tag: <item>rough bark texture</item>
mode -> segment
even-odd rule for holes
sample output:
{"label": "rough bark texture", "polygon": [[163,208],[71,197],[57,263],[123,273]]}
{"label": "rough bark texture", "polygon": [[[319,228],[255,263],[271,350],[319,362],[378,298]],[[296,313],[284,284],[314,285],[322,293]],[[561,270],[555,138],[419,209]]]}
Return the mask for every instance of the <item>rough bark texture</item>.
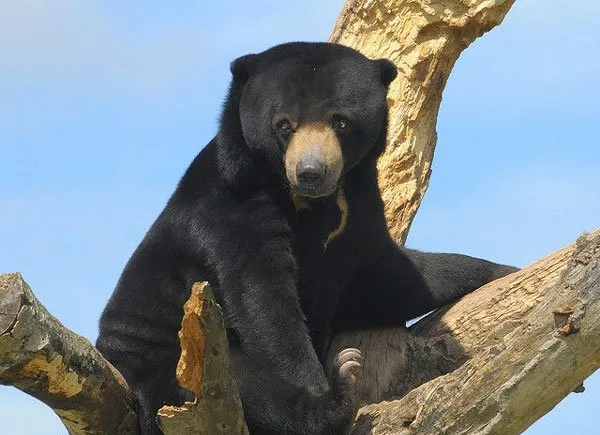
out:
{"label": "rough bark texture", "polygon": [[12,385],[33,396],[50,406],[60,418],[72,435],[137,434],[137,422],[128,388],[122,376],[102,356],[88,340],[68,330],[39,303],[19,273],[0,274],[0,384]]}
{"label": "rough bark texture", "polygon": [[500,23],[515,0],[347,0],[329,40],[355,48],[371,58],[388,58],[397,65],[399,74],[389,90],[388,99],[391,110],[388,149],[379,162],[379,182],[386,207],[386,216],[392,236],[399,242],[404,242],[413,219],[428,185],[436,139],[436,121],[444,87],[455,62],[462,51],[474,40]]}
{"label": "rough bark texture", "polygon": [[191,295],[184,307],[184,316],[179,334],[182,350],[177,370],[177,377],[181,385],[195,394],[196,400],[181,407],[163,406],[158,413],[160,424],[165,434],[244,435],[248,433],[236,384],[231,371],[227,338],[221,312],[207,283],[195,283]]}
{"label": "rough bark texture", "polygon": [[[402,383],[401,392],[411,391],[399,400],[362,407],[353,435],[374,434],[491,434],[506,435],[519,434],[551,409],[571,391],[578,390],[584,379],[600,367],[600,229],[591,234],[583,235],[577,242],[521,271],[489,284],[463,299],[447,310],[427,317],[410,328],[409,364],[398,380]],[[451,373],[437,377],[417,388],[411,389],[423,381],[421,361],[440,361],[440,372],[456,367]]]}

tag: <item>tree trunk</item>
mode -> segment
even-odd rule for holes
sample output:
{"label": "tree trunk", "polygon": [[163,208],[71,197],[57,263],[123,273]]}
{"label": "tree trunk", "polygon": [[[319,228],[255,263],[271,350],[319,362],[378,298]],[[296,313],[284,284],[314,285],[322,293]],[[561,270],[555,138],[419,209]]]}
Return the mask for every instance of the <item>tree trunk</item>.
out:
{"label": "tree trunk", "polygon": [[399,73],[388,93],[388,102],[391,108],[387,152],[379,159],[379,182],[386,208],[386,216],[391,234],[398,242],[404,242],[411,224],[427,188],[436,141],[436,121],[444,87],[455,62],[463,50],[474,40],[502,22],[515,0],[446,0],[437,2],[429,0],[348,0],[344,6],[329,40],[355,48],[370,58],[388,58],[396,64]]}

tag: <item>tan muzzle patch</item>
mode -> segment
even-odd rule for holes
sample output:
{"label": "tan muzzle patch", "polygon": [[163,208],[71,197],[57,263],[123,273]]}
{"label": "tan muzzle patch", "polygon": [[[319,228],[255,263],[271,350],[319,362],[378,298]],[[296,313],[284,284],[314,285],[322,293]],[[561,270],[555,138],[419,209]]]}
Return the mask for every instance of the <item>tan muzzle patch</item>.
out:
{"label": "tan muzzle patch", "polygon": [[[343,166],[343,158],[341,146],[336,134],[330,125],[323,123],[309,123],[298,126],[291,139],[288,148],[285,154],[285,161],[286,175],[293,188],[297,194],[313,197],[324,196],[331,194],[335,189],[342,172]],[[326,165],[326,175],[322,183],[316,190],[309,192],[304,192],[298,182],[297,169],[298,164],[302,159],[308,157],[317,160]]]}

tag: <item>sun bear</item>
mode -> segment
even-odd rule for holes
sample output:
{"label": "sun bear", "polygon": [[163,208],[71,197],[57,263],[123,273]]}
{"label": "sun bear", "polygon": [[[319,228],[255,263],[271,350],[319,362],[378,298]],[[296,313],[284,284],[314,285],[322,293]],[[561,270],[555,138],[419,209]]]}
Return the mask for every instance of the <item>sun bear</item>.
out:
{"label": "sun bear", "polygon": [[358,408],[353,387],[362,362],[358,349],[341,351],[332,370],[323,365],[332,334],[337,330],[399,324],[455,300],[487,282],[516,269],[463,255],[424,253],[397,246],[388,233],[377,177],[376,160],[385,148],[388,111],[386,92],[397,73],[394,65],[386,59],[371,60],[351,48],[329,43],[290,43],[239,58],[231,63],[232,82],[223,108],[218,133],[191,163],[164,209],[130,259],[102,315],[97,347],[124,376],[136,396],[141,434],[161,434],[155,419],[157,409],[164,404],[179,404],[193,397],[178,385],[174,374],[180,350],[178,335],[184,305],[194,281],[209,281],[223,310],[233,368],[250,432],[254,435],[312,435],[348,433]]}

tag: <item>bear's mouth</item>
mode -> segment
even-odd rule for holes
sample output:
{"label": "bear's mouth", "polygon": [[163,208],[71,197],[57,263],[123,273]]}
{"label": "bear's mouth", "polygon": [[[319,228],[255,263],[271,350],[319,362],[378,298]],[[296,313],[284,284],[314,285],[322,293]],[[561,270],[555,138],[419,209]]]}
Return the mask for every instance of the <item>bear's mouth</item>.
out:
{"label": "bear's mouth", "polygon": [[285,156],[286,175],[295,193],[304,197],[315,198],[331,195],[337,188],[342,171],[343,163],[342,150],[336,134],[329,125],[322,123],[310,123],[298,127],[290,140]]}
{"label": "bear's mouth", "polygon": [[297,184],[296,185],[292,184],[294,194],[304,197],[311,198],[316,198],[330,196],[337,190],[338,184],[334,183],[328,186],[321,186],[317,188],[309,187],[303,187]]}

